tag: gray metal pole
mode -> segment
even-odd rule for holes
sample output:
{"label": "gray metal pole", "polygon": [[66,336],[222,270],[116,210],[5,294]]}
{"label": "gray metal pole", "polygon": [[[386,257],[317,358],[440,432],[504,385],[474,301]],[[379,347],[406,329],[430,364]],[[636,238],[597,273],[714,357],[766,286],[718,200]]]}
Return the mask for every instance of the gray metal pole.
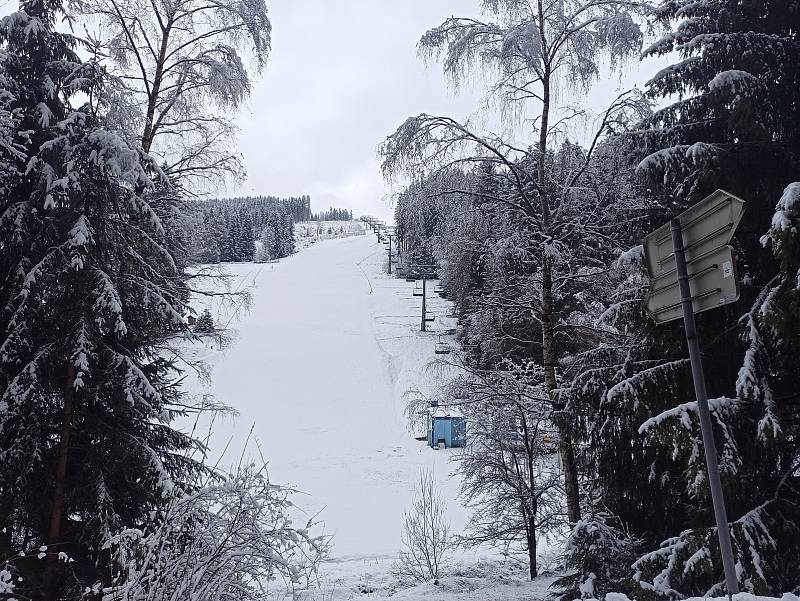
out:
{"label": "gray metal pole", "polygon": [[422,301],[422,308],[421,315],[422,313],[421,324],[421,331],[426,332],[426,279],[424,275],[422,277],[422,288],[423,292]]}
{"label": "gray metal pole", "polygon": [[388,274],[391,275],[392,273],[392,235],[390,234],[389,233],[388,238],[389,245],[388,254],[389,259]]}
{"label": "gray metal pole", "polygon": [[719,471],[718,460],[708,403],[703,370],[685,256],[681,225],[679,219],[672,219],[671,229],[678,282],[680,288],[685,330],[702,434],[708,477],[718,534],[726,584],[729,598],[739,592],[724,498]]}

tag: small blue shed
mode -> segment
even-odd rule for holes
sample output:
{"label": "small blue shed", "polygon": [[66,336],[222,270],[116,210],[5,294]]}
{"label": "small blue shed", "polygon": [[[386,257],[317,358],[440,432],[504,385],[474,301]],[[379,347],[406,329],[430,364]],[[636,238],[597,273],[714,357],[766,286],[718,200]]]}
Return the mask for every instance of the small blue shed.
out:
{"label": "small blue shed", "polygon": [[442,442],[445,448],[453,448],[464,447],[466,443],[466,421],[464,417],[439,410],[431,416],[431,421],[429,435],[429,446],[434,449],[439,448]]}

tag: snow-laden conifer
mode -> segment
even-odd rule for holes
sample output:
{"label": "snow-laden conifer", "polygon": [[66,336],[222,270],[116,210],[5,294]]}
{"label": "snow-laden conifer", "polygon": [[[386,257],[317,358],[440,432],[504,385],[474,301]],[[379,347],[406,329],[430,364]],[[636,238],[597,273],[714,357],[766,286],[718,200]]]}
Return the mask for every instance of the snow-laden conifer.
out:
{"label": "snow-laden conifer", "polygon": [[[693,1],[663,2],[653,16],[668,30],[643,53],[649,57],[676,51],[680,59],[656,74],[647,85],[651,97],[669,97],[669,102],[645,121],[640,139],[647,149],[637,171],[665,196],[663,204],[673,215],[720,186],[747,200],[747,212],[734,241],[743,291],[738,304],[703,316],[699,321],[709,390],[717,399],[711,403],[740,588],[761,594],[774,593],[796,586],[798,530],[797,491],[790,483],[797,479],[797,423],[792,417],[797,402],[796,379],[799,372],[796,238],[793,182],[800,167],[795,142],[800,126],[794,100],[797,83],[797,31],[794,10],[782,2],[739,3],[722,0]],[[677,462],[669,471],[673,490],[680,488],[692,508],[692,519],[677,521],[659,546],[636,562],[636,574],[643,586],[663,594],[707,594],[722,591],[719,555],[707,492],[693,395],[678,371],[665,385],[677,393],[669,404],[649,407],[651,415],[640,424],[642,434]],[[665,334],[647,336],[656,343]],[[698,498],[699,510],[691,504]]]}
{"label": "snow-laden conifer", "polygon": [[[37,597],[72,593],[97,579],[109,560],[100,550],[109,534],[122,527],[136,527],[198,466],[181,452],[196,443],[170,425],[185,406],[174,362],[158,351],[160,343],[185,329],[183,318],[188,292],[171,248],[164,207],[148,202],[162,174],[147,155],[105,125],[94,101],[102,84],[102,70],[96,63],[79,59],[76,39],[55,29],[61,3],[48,0],[30,0],[0,22],[5,106],[9,112],[5,150],[13,156],[4,174],[5,191],[0,200],[0,473],[2,553],[27,554],[34,548],[44,548],[45,560],[22,567],[23,582],[16,594]],[[68,567],[57,558],[64,552],[75,561]]]}

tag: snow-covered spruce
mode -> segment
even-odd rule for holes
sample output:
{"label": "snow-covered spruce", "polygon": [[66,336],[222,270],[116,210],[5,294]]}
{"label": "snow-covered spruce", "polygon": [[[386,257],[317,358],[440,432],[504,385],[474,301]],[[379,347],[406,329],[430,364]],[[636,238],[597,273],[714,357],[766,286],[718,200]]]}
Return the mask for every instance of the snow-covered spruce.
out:
{"label": "snow-covered spruce", "polygon": [[[43,560],[15,562],[15,595],[23,599],[75,595],[108,573],[109,556],[100,550],[111,531],[141,525],[175,489],[175,484],[201,468],[183,452],[198,445],[171,426],[172,418],[185,409],[187,400],[176,385],[179,374],[172,360],[159,353],[159,344],[185,329],[183,317],[188,296],[170,225],[176,199],[153,160],[106,126],[96,103],[104,72],[95,61],[83,61],[75,51],[76,39],[55,29],[62,4],[49,0],[30,0],[0,22],[2,98],[5,110],[3,191],[0,202],[0,517],[2,561],[45,548]],[[68,565],[58,559],[63,552],[74,561]]]}
{"label": "snow-covered spruce", "polygon": [[[797,265],[796,186],[791,183],[800,167],[795,149],[784,141],[797,138],[799,128],[794,107],[798,75],[789,66],[797,61],[797,33],[787,4],[774,2],[735,6],[724,0],[663,2],[652,16],[668,29],[644,54],[662,57],[675,50],[681,57],[647,83],[648,93],[653,99],[668,98],[669,102],[644,122],[639,138],[648,154],[639,164],[639,174],[665,197],[664,204],[673,214],[720,186],[747,200],[747,219],[736,240],[737,263],[742,269],[742,300],[728,312],[717,311],[700,319],[705,364],[711,396],[718,397],[713,413],[715,434],[726,489],[740,588],[754,593],[773,594],[796,587],[800,556],[796,489],[791,485],[797,471],[797,423],[791,417],[796,401],[798,359]],[[714,594],[722,591],[713,519],[706,508],[674,524],[661,542],[637,562],[637,575],[644,586],[662,594]],[[676,370],[674,381],[662,383],[675,394],[668,404],[651,405],[639,423],[647,440],[658,446],[662,459],[652,463],[651,482],[670,480],[669,491],[681,488],[690,507],[693,499],[709,508],[701,447],[690,387]],[[624,392],[628,403],[640,403],[642,394]],[[667,337],[652,333],[645,339],[656,344]]]}

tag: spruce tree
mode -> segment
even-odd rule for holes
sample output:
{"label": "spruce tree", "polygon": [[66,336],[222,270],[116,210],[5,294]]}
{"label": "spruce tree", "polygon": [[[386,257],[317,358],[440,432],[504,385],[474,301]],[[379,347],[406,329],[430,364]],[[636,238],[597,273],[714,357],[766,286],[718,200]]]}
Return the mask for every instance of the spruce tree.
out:
{"label": "spruce tree", "polygon": [[[637,170],[659,194],[669,217],[720,187],[747,200],[747,210],[734,242],[743,291],[738,304],[699,316],[698,321],[712,406],[740,588],[760,594],[780,593],[800,586],[800,520],[797,472],[800,452],[798,424],[791,419],[800,373],[800,309],[797,279],[797,197],[790,186],[800,171],[800,115],[795,94],[800,80],[799,12],[797,3],[772,0],[764,2],[668,0],[654,14],[670,31],[643,53],[654,57],[677,52],[681,60],[657,73],[647,86],[654,99],[677,98],[646,121],[641,141],[646,153]],[[653,460],[649,478],[655,487],[672,490],[672,503],[655,502],[666,511],[666,519],[637,524],[652,551],[635,563],[635,575],[645,588],[667,595],[711,594],[721,591],[722,572],[707,487],[696,412],[686,403],[694,399],[685,360],[626,373],[605,396],[608,412],[616,415],[631,407],[654,418],[651,422],[627,423],[626,439],[638,437]],[[645,325],[640,329],[645,344],[662,351],[661,358],[684,358],[680,325],[652,331]],[[662,541],[651,538],[655,523],[668,526]],[[625,492],[640,502],[647,498],[629,487]]]}
{"label": "spruce tree", "polygon": [[294,221],[290,213],[287,212],[282,215],[283,227],[282,247],[281,249],[283,257],[289,256],[295,252]]}
{"label": "spruce tree", "polygon": [[214,321],[209,309],[204,309],[198,318],[194,328],[195,333],[213,333],[215,330]]}
{"label": "spruce tree", "polygon": [[1,20],[0,37],[4,53],[0,74],[10,94],[8,108],[18,121],[14,126],[16,169],[6,175],[0,203],[0,528],[0,563],[11,561],[22,578],[14,593],[27,598],[78,596],[87,587],[106,582],[108,554],[102,550],[110,531],[142,527],[149,513],[161,506],[163,495],[196,467],[182,452],[194,442],[169,425],[183,403],[175,365],[158,352],[159,343],[182,331],[187,291],[160,213],[148,200],[157,190],[150,175],[160,171],[144,153],[127,145],[122,136],[105,128],[97,107],[91,102],[102,88],[103,74],[97,64],[80,60],[73,36],[56,32],[56,19],[63,9],[57,0],[24,0],[19,11]]}
{"label": "spruce tree", "polygon": [[227,213],[224,216],[226,225],[225,230],[226,231],[220,260],[224,262],[236,262],[238,259],[238,253],[237,242],[239,234],[239,223],[236,215],[231,215]]}
{"label": "spruce tree", "polygon": [[243,212],[240,217],[241,221],[241,229],[239,241],[239,261],[249,262],[253,260],[255,249],[255,240],[252,222],[247,213]]}

